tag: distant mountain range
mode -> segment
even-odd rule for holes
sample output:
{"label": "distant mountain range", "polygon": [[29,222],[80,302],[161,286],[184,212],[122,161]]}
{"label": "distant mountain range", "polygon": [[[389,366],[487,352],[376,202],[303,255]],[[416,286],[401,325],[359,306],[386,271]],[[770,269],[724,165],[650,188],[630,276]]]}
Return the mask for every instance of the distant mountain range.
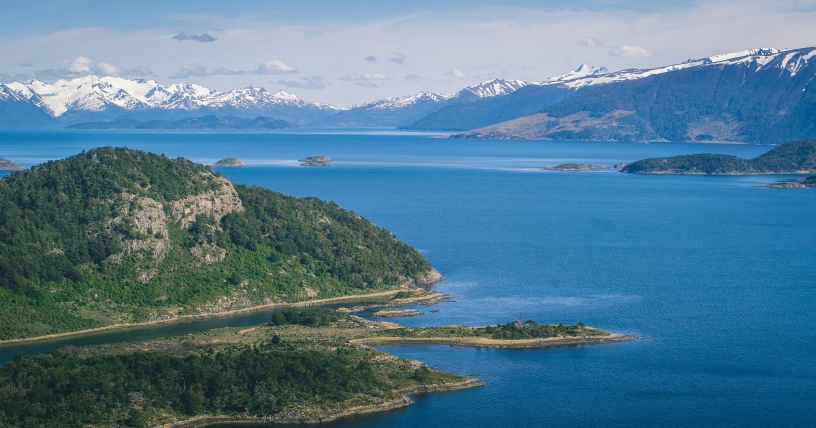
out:
{"label": "distant mountain range", "polygon": [[778,50],[769,48],[719,55],[651,69],[631,69],[612,72],[583,64],[574,71],[537,82],[498,79],[465,88],[454,94],[422,92],[411,96],[385,99],[345,109],[325,104],[312,103],[285,92],[270,93],[259,87],[220,92],[192,84],[161,85],[153,81],[90,76],[48,84],[37,80],[0,84],[0,126],[70,125],[81,122],[121,120],[175,120],[196,116],[214,115],[247,118],[267,116],[299,125],[350,126],[388,126],[411,130],[469,131],[455,136],[465,138],[660,141],[733,141],[771,143],[816,137],[816,103],[810,83],[816,75],[816,48]]}
{"label": "distant mountain range", "polygon": [[214,115],[210,115],[202,117],[192,117],[175,121],[155,120],[143,122],[133,119],[121,119],[112,121],[92,122],[85,122],[68,126],[69,129],[152,129],[156,130],[164,129],[284,129],[297,127],[286,121],[260,116],[252,120],[229,116],[221,117]]}

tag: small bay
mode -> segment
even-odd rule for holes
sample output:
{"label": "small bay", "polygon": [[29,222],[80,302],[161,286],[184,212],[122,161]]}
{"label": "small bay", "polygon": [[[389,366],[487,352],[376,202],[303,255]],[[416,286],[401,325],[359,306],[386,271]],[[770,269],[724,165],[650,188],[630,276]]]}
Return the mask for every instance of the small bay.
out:
{"label": "small bay", "polygon": [[[816,426],[816,333],[812,328],[816,298],[816,190],[768,189],[759,186],[792,176],[755,176],[733,177],[631,175],[608,170],[585,172],[551,172],[542,168],[568,162],[610,165],[645,158],[691,153],[725,153],[751,159],[771,146],[711,144],[448,140],[431,135],[368,130],[346,131],[308,129],[285,132],[228,132],[0,131],[0,156],[27,166],[101,146],[126,146],[209,163],[225,157],[240,157],[247,166],[217,169],[235,182],[267,187],[288,194],[332,200],[386,228],[422,252],[445,277],[435,289],[456,297],[422,316],[396,320],[408,326],[503,323],[518,318],[589,325],[640,337],[635,341],[586,347],[531,350],[485,350],[439,346],[387,346],[382,350],[460,374],[475,374],[488,385],[470,390],[415,397],[416,404],[406,409],[333,422],[334,427],[381,425],[398,427],[457,426]],[[97,335],[0,347],[0,359],[7,361],[17,352],[44,352],[57,346],[139,340],[263,322],[270,314],[257,314],[103,333]],[[321,155],[333,158],[332,167],[300,167],[296,159]]]}

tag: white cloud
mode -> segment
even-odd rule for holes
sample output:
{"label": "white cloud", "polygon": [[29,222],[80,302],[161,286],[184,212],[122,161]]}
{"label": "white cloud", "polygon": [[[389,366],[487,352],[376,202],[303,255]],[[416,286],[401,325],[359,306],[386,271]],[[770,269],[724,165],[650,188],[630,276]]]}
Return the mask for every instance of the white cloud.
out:
{"label": "white cloud", "polygon": [[424,79],[420,76],[416,74],[410,74],[405,76],[405,80],[412,82],[417,82],[422,80]]}
{"label": "white cloud", "polygon": [[82,73],[90,73],[94,65],[94,61],[88,58],[81,56],[79,56],[70,63],[67,68],[68,71],[79,74]]}
{"label": "white cloud", "polygon": [[268,75],[269,74],[297,74],[298,72],[296,69],[288,65],[281,61],[277,60],[264,61],[257,69],[255,73]]}
{"label": "white cloud", "polygon": [[458,79],[462,79],[466,77],[466,74],[461,70],[457,68],[454,68],[453,70],[445,74],[447,75]]}
{"label": "white cloud", "polygon": [[124,70],[119,67],[106,63],[99,63],[95,65],[95,70],[97,74],[107,76],[120,76],[124,74]]}
{"label": "white cloud", "polygon": [[603,46],[603,44],[601,41],[594,37],[587,37],[589,38],[579,40],[578,39],[577,44],[590,47]]}
{"label": "white cloud", "polygon": [[376,57],[376,56],[371,55],[373,56],[368,56],[364,58],[365,61],[372,62],[376,63],[378,61]]}
{"label": "white cloud", "polygon": [[648,57],[653,56],[652,52],[643,47],[634,45],[620,45],[612,48],[609,52],[609,54],[614,56],[633,57]]}

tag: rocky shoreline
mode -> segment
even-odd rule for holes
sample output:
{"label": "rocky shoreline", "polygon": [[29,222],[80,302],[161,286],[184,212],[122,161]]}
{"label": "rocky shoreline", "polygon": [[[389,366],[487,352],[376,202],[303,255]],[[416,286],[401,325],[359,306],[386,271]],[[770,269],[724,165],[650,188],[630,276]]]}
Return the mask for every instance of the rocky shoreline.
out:
{"label": "rocky shoreline", "polygon": [[518,349],[545,348],[554,347],[575,346],[626,341],[637,339],[633,336],[613,333],[607,336],[569,337],[558,337],[542,339],[496,339],[457,337],[429,337],[413,338],[401,337],[385,338],[381,337],[375,338],[357,339],[354,343],[370,346],[402,345],[407,344],[429,345],[436,344],[455,346],[485,348]]}
{"label": "rocky shoreline", "polygon": [[467,378],[463,381],[430,385],[425,385],[410,387],[395,391],[399,396],[391,400],[386,400],[382,402],[345,408],[315,409],[304,408],[291,410],[283,415],[279,414],[266,418],[254,417],[217,416],[213,415],[197,417],[160,426],[164,428],[196,428],[219,424],[317,424],[329,422],[341,418],[397,409],[409,406],[414,403],[408,396],[419,394],[454,391],[483,386],[484,382],[475,378]]}

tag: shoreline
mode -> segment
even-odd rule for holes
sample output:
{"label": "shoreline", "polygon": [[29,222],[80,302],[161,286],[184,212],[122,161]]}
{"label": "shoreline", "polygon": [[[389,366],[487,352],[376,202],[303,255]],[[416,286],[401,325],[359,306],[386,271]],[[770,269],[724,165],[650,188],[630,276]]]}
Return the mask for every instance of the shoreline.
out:
{"label": "shoreline", "polygon": [[406,345],[444,345],[483,348],[518,349],[545,348],[551,347],[572,346],[618,342],[636,339],[638,337],[616,333],[612,333],[608,336],[594,336],[574,338],[570,337],[561,337],[525,339],[492,339],[475,337],[471,338],[441,337],[406,338],[399,337],[369,338],[352,340],[351,343],[369,346]]}
{"label": "shoreline", "polygon": [[392,296],[401,291],[409,290],[411,288],[402,286],[394,289],[366,294],[352,295],[287,303],[273,303],[221,312],[204,314],[182,315],[166,319],[136,323],[114,324],[88,329],[17,339],[0,340],[0,346],[32,342],[45,341],[69,337],[87,335],[109,331],[169,324],[188,320],[221,318],[279,308],[289,308],[315,306],[340,302]]}
{"label": "shoreline", "polygon": [[352,407],[345,409],[329,409],[321,410],[311,415],[298,417],[294,416],[250,417],[222,416],[211,415],[194,417],[186,420],[159,425],[163,428],[196,428],[219,424],[303,424],[319,424],[333,421],[341,418],[391,410],[407,407],[415,402],[408,397],[412,395],[430,393],[456,391],[485,385],[484,381],[474,378],[468,377],[461,381],[457,382],[409,387],[394,391],[399,394],[397,398],[379,403]]}

